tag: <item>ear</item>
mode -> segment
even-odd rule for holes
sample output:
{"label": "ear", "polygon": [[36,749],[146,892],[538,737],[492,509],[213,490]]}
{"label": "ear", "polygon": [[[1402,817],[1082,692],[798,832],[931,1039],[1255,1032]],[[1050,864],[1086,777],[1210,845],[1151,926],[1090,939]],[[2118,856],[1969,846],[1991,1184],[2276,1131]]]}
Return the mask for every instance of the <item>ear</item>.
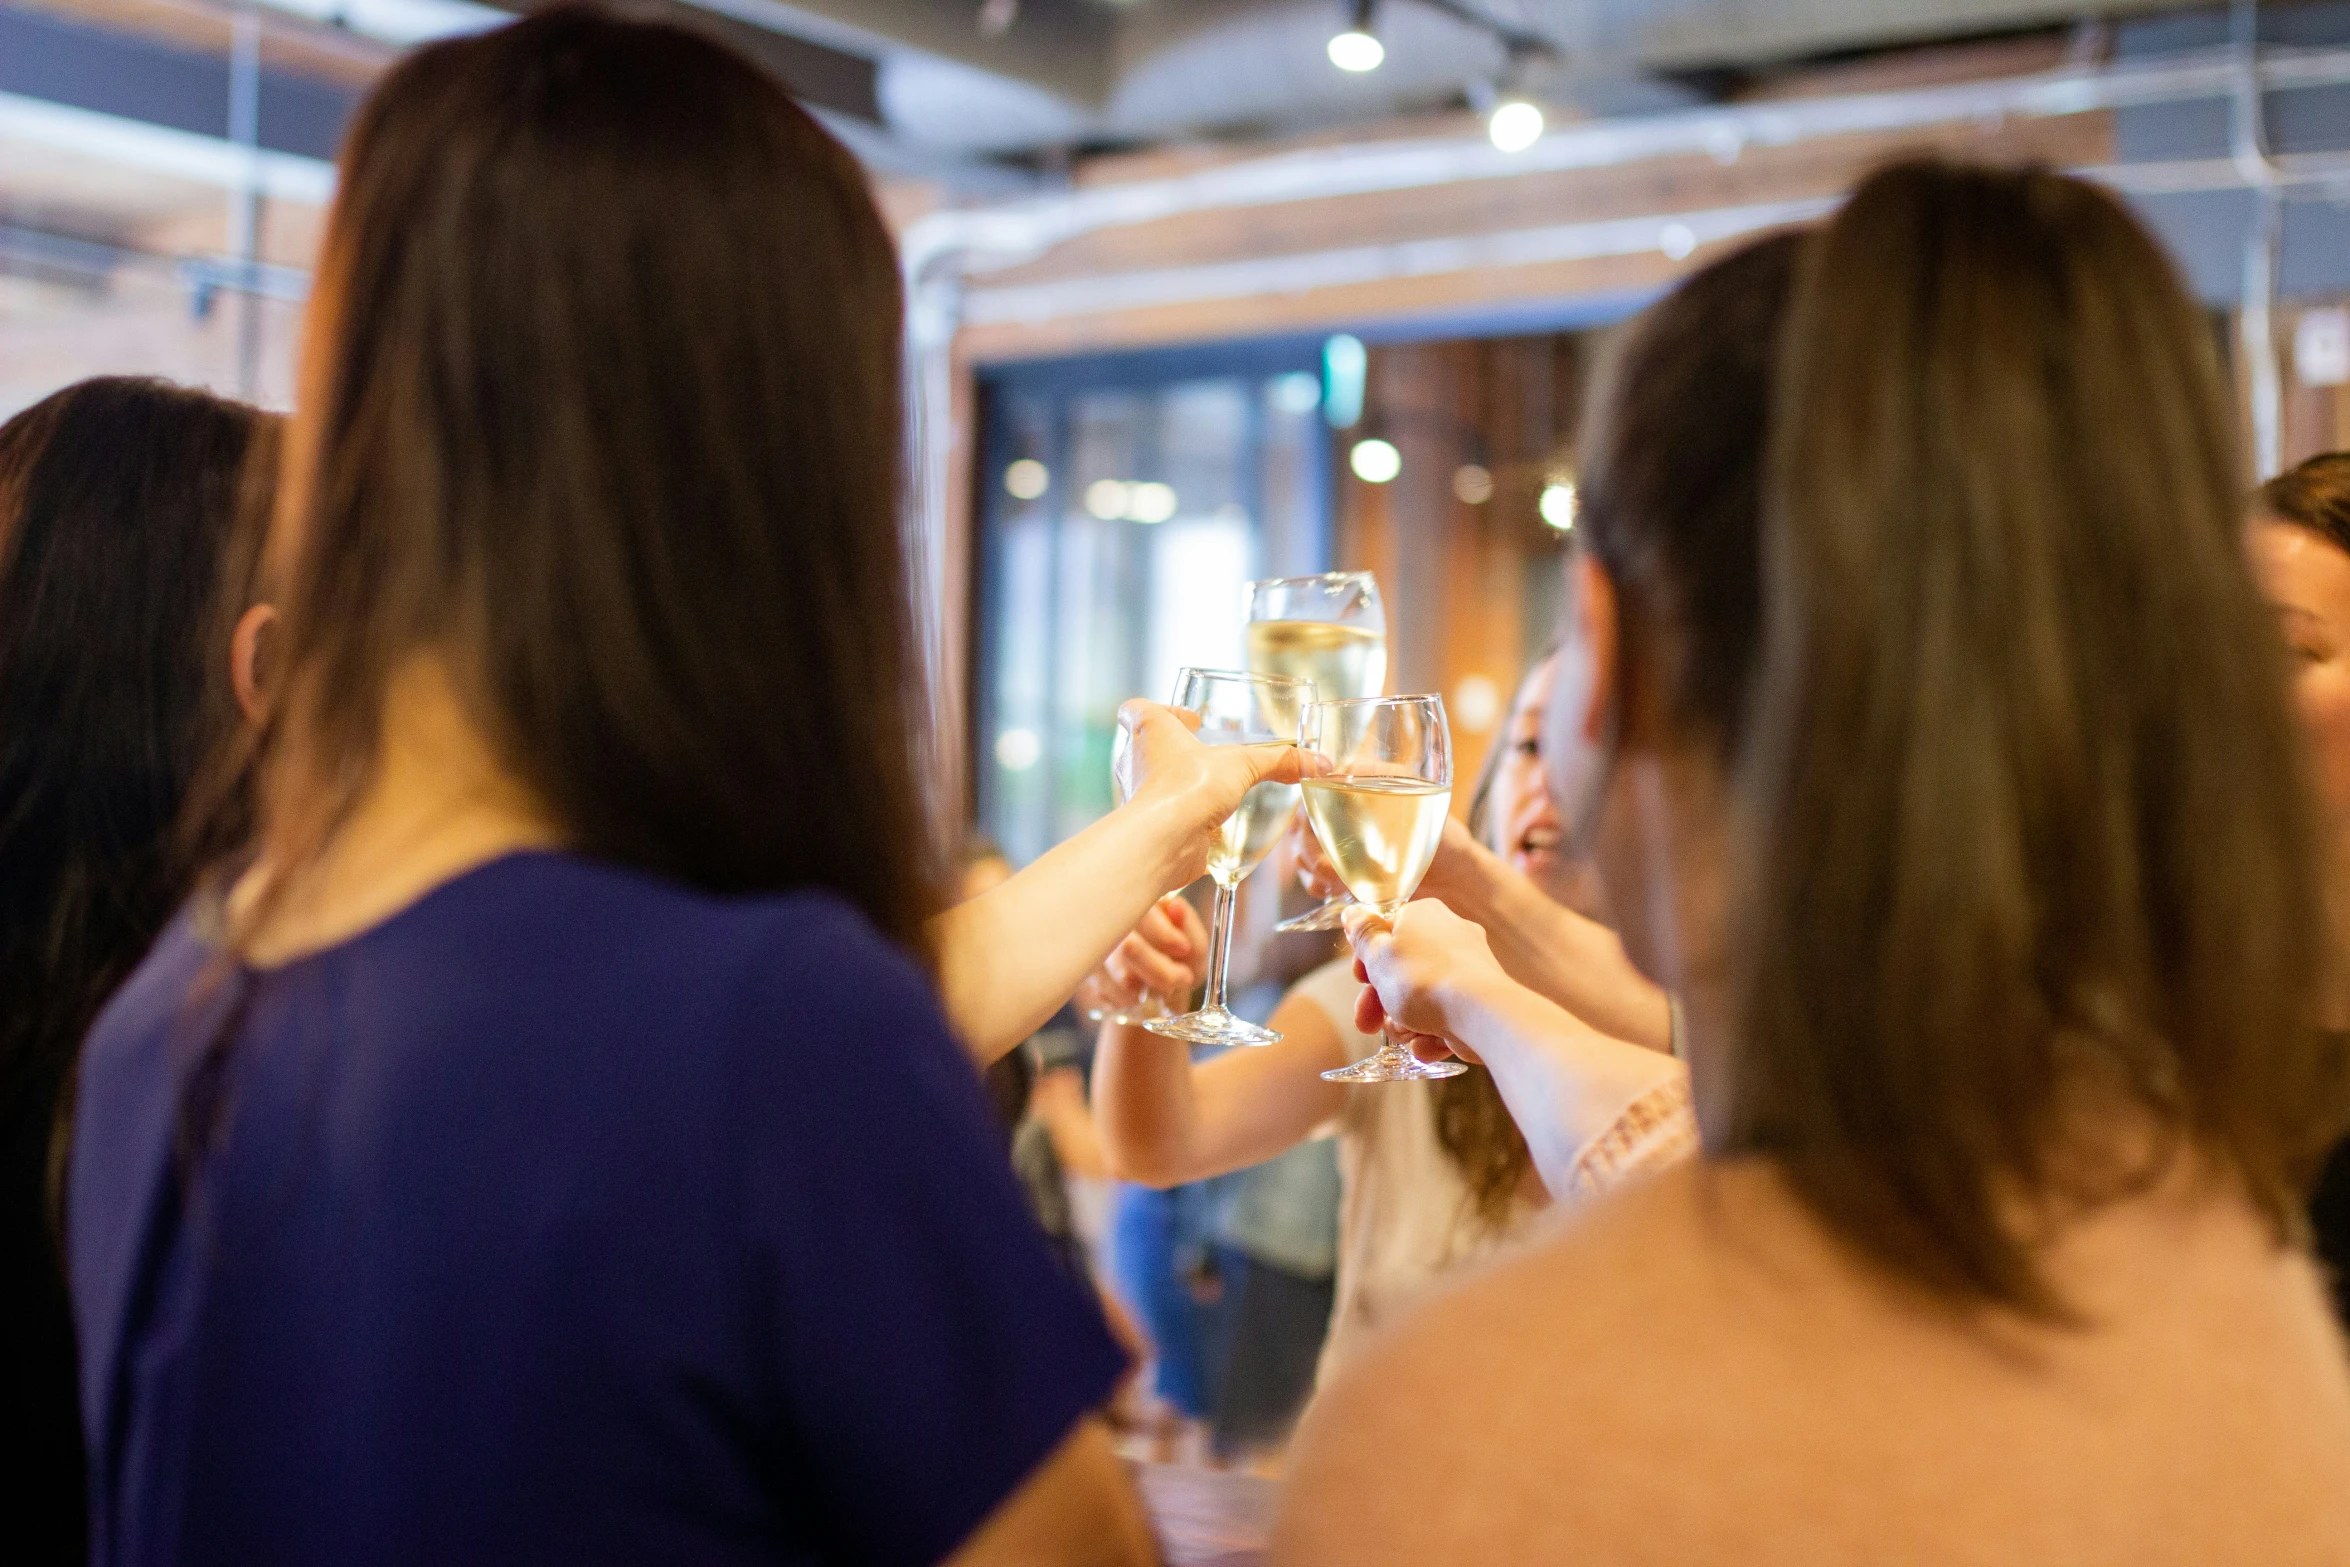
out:
{"label": "ear", "polygon": [[1597,746],[1606,742],[1617,692],[1621,655],[1619,601],[1610,575],[1588,551],[1577,550],[1570,566],[1575,601],[1576,629],[1589,675],[1579,714],[1575,715],[1578,736],[1588,745]]}
{"label": "ear", "polygon": [[262,603],[251,606],[237,619],[229,649],[231,681],[236,700],[248,723],[259,724],[265,710],[267,662],[279,613],[273,604]]}

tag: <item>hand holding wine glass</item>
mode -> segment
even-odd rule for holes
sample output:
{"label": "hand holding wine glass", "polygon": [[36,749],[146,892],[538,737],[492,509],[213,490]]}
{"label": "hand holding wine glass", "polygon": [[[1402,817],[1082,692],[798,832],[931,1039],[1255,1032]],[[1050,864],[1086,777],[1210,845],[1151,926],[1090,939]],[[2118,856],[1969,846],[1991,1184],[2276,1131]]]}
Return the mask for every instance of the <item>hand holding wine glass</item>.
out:
{"label": "hand holding wine glass", "polygon": [[1208,929],[1190,903],[1179,893],[1162,898],[1079,989],[1078,1000],[1089,1022],[1109,1021],[1125,1026],[1172,1014],[1165,998],[1174,997],[1178,1006],[1201,980],[1208,943]]}
{"label": "hand holding wine glass", "polygon": [[[1223,741],[1213,732],[1203,741],[1201,714],[1136,698],[1119,709],[1120,743],[1115,765],[1117,785],[1126,802],[1124,809],[1155,814],[1167,824],[1170,861],[1158,884],[1179,889],[1206,873],[1226,823],[1257,784],[1295,785],[1309,763],[1295,745],[1295,712],[1311,695],[1302,682],[1280,687],[1297,705],[1290,708],[1289,733],[1277,743],[1237,744]],[[1191,675],[1217,672],[1180,671],[1179,681]],[[1233,674],[1230,679],[1245,680],[1257,677]]]}
{"label": "hand holding wine glass", "polygon": [[1435,899],[1416,899],[1390,919],[1367,910],[1349,910],[1345,929],[1354,951],[1356,975],[1366,986],[1357,1003],[1354,1023],[1361,1032],[1389,1038],[1425,1063],[1441,1061],[1448,1053],[1475,1063],[1479,1055],[1462,1041],[1459,1012],[1498,985],[1513,984],[1494,955],[1484,929]]}
{"label": "hand holding wine glass", "polygon": [[[1300,743],[1325,764],[1304,786],[1304,811],[1326,858],[1358,901],[1383,923],[1392,923],[1416,890],[1441,841],[1450,807],[1452,768],[1449,731],[1441,699],[1432,695],[1315,703],[1307,711]],[[1423,1062],[1389,1038],[1373,1056],[1322,1076],[1337,1082],[1384,1082],[1453,1076],[1464,1069],[1459,1061]]]}
{"label": "hand holding wine glass", "polygon": [[[1298,716],[1314,690],[1307,682],[1286,677],[1187,668],[1179,672],[1176,705],[1196,725],[1189,754],[1172,737],[1144,733],[1152,714],[1134,729],[1127,754],[1129,762],[1159,748],[1171,763],[1199,763],[1204,756],[1257,753],[1262,762],[1249,772],[1253,778],[1215,828],[1202,859],[1217,888],[1210,932],[1207,995],[1203,1007],[1182,1017],[1147,1021],[1149,1030],[1188,1042],[1221,1045],[1266,1045],[1282,1036],[1236,1016],[1225,1007],[1225,988],[1236,887],[1277,842],[1295,807],[1302,759],[1297,758]],[[1282,779],[1277,765],[1282,753],[1295,760]],[[1134,799],[1140,801],[1147,784],[1137,778]]]}

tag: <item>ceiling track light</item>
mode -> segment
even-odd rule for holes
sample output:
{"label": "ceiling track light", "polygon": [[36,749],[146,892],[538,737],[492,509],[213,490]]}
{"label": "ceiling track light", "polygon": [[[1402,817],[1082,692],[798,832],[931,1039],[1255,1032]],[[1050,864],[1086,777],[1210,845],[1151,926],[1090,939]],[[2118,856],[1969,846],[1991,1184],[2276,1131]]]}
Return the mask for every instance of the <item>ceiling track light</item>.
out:
{"label": "ceiling track light", "polygon": [[1358,74],[1374,71],[1383,63],[1386,51],[1375,33],[1373,23],[1376,0],[1350,0],[1348,9],[1349,23],[1346,29],[1332,36],[1327,45],[1327,54],[1332,64],[1341,70]]}

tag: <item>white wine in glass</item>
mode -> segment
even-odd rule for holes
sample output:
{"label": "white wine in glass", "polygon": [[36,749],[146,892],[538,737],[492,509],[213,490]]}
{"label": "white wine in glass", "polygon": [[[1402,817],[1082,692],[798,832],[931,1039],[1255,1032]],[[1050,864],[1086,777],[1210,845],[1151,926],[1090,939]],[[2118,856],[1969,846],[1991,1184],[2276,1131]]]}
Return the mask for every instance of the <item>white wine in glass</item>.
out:
{"label": "white wine in glass", "polygon": [[1308,820],[1334,869],[1357,901],[1390,918],[1410,897],[1433,859],[1450,806],[1451,787],[1414,778],[1372,776],[1310,780],[1304,787]]}
{"label": "white wine in glass", "polygon": [[[1206,863],[1215,887],[1205,1001],[1199,1009],[1179,1017],[1148,1020],[1144,1026],[1155,1032],[1194,1044],[1259,1046],[1273,1044],[1283,1036],[1232,1014],[1224,1003],[1237,885],[1273,847],[1293,814],[1298,796],[1296,784],[1261,783],[1252,787],[1219,829]],[[1207,745],[1295,746],[1302,712],[1314,692],[1306,682],[1282,676],[1185,668],[1179,674],[1173,706],[1199,714],[1198,738]]]}
{"label": "white wine in glass", "polygon": [[[1415,893],[1434,856],[1449,811],[1453,779],[1449,729],[1441,697],[1426,695],[1315,703],[1306,710],[1300,745],[1326,759],[1326,771],[1304,780],[1304,812],[1325,856],[1358,902],[1391,919]],[[1423,1064],[1388,1036],[1372,1056],[1321,1076],[1330,1081],[1363,1083],[1445,1078],[1466,1070],[1457,1059]]]}
{"label": "white wine in glass", "polygon": [[[1206,861],[1209,877],[1221,882],[1227,879],[1237,884],[1266,857],[1287,828],[1298,801],[1298,785],[1267,782],[1251,787],[1238,810],[1222,824]],[[1220,743],[1218,735],[1204,733],[1201,738],[1209,744]],[[1292,742],[1243,742],[1238,743],[1285,746]]]}
{"label": "white wine in glass", "polygon": [[1378,696],[1384,683],[1387,654],[1384,631],[1357,624],[1287,619],[1251,621],[1246,628],[1247,664],[1252,671],[1286,675],[1307,680],[1316,687],[1317,699]]}
{"label": "white wine in glass", "polygon": [[[1333,573],[1302,577],[1266,579],[1248,584],[1247,662],[1252,671],[1285,675],[1312,682],[1315,700],[1324,701],[1378,697],[1385,687],[1387,653],[1384,607],[1370,572]],[[1336,930],[1348,898],[1335,897],[1318,908],[1277,925],[1279,931]]]}

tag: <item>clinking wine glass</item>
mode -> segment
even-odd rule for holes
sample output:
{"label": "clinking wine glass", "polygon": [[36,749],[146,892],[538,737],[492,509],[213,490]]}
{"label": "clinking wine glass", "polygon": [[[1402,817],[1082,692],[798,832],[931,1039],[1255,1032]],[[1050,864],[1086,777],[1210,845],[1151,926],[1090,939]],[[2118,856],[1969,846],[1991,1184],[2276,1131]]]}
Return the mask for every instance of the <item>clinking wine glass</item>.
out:
{"label": "clinking wine glass", "polygon": [[[1449,729],[1440,696],[1424,695],[1315,703],[1307,708],[1301,731],[1301,747],[1328,759],[1328,771],[1304,781],[1303,795],[1306,818],[1330,864],[1358,902],[1389,920],[1411,899],[1434,857],[1451,803],[1452,763]],[[1466,1070],[1457,1059],[1424,1064],[1387,1036],[1372,1056],[1321,1076],[1335,1082],[1364,1083],[1445,1078]]]}
{"label": "clinking wine glass", "polygon": [[[1384,689],[1387,661],[1384,611],[1374,578],[1369,571],[1261,580],[1248,584],[1247,664],[1252,671],[1301,678],[1314,684],[1314,700],[1327,701],[1378,697]],[[1337,895],[1316,909],[1277,925],[1281,932],[1338,929],[1349,898]]]}
{"label": "clinking wine glass", "polygon": [[[1115,1010],[1102,1007],[1088,1007],[1083,1014],[1087,1022],[1098,1024],[1106,1021],[1121,1026],[1135,1026],[1174,1015],[1169,1002],[1154,991],[1145,989],[1134,1002]],[[1126,761],[1129,738],[1127,730],[1121,724],[1114,734],[1111,763],[1111,777],[1115,805],[1122,806],[1126,803],[1130,790]],[[1160,900],[1161,907],[1183,895],[1179,892],[1169,894]],[[1177,697],[1182,696],[1179,672]]]}
{"label": "clinking wine glass", "polygon": [[[1154,1032],[1194,1044],[1260,1046],[1274,1043],[1283,1036],[1232,1014],[1224,1004],[1236,887],[1272,848],[1288,825],[1298,798],[1298,785],[1266,782],[1254,785],[1219,830],[1206,866],[1215,885],[1206,996],[1200,1009],[1179,1017],[1148,1020],[1144,1025]],[[1309,682],[1284,676],[1185,668],[1179,672],[1173,706],[1200,715],[1198,738],[1207,745],[1294,746],[1298,740],[1301,711],[1314,695]]]}

